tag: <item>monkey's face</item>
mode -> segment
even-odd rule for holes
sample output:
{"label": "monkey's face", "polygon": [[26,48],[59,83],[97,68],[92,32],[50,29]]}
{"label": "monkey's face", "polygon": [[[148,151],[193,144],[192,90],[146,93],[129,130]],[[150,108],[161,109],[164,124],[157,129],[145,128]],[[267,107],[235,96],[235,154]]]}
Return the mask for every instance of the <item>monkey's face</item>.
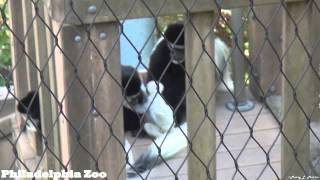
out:
{"label": "monkey's face", "polygon": [[127,94],[125,98],[126,100],[124,105],[130,109],[133,109],[135,112],[140,113],[144,113],[146,112],[146,108],[140,108],[143,107],[147,107],[148,101],[148,94],[146,89],[144,85],[145,84],[140,83],[141,86],[140,87],[139,91],[136,92],[136,94],[129,95],[129,97]]}
{"label": "monkey's face", "polygon": [[134,106],[144,104],[147,100],[147,94],[143,89],[142,87],[137,93],[130,96],[126,96],[126,99],[131,106]]}
{"label": "monkey's face", "polygon": [[166,38],[167,45],[170,51],[170,55],[171,61],[175,64],[182,64],[184,61],[184,25],[181,23],[176,23],[172,24],[169,24],[164,34],[165,40]]}
{"label": "monkey's face", "polygon": [[175,64],[181,64],[183,63],[185,59],[184,54],[184,46],[180,45],[176,45],[169,42],[168,41],[168,46],[170,50],[170,57],[171,61]]}
{"label": "monkey's face", "polygon": [[38,92],[34,91],[30,91],[27,95],[20,100],[17,106],[17,110],[21,113],[22,113],[24,118],[26,121],[27,127],[34,131],[37,131],[37,127],[40,131],[41,127],[40,122],[40,112],[39,97]]}
{"label": "monkey's face", "polygon": [[127,66],[122,66],[122,85],[124,92],[125,100],[126,98],[125,105],[127,105],[129,107],[134,107],[138,105],[144,104],[147,100],[147,93],[142,82],[138,73],[133,67]]}

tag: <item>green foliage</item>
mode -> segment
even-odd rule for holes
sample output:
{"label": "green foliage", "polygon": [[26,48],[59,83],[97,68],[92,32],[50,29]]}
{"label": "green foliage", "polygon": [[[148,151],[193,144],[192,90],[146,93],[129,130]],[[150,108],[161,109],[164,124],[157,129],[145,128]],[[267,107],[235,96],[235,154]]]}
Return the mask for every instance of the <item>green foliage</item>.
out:
{"label": "green foliage", "polygon": [[[6,20],[7,22],[8,16],[8,5],[6,1],[4,0],[0,0],[1,15],[0,20],[0,68],[1,72],[3,72],[2,69],[10,69],[11,64],[10,37],[10,30],[9,32],[8,27],[5,23],[4,25],[4,20]],[[2,86],[6,84],[5,78],[0,76],[0,86]]]}
{"label": "green foliage", "polygon": [[10,46],[10,38],[7,26],[2,26],[0,29],[0,66],[4,66],[7,67],[11,65],[11,61]]}
{"label": "green foliage", "polygon": [[[158,23],[157,26],[158,24],[158,29],[162,32],[164,32],[167,25],[167,24],[175,22],[180,22],[178,21],[182,22],[185,18],[185,15],[183,14],[175,14],[177,15],[165,16],[161,16],[157,18]],[[160,37],[160,34],[159,35]]]}

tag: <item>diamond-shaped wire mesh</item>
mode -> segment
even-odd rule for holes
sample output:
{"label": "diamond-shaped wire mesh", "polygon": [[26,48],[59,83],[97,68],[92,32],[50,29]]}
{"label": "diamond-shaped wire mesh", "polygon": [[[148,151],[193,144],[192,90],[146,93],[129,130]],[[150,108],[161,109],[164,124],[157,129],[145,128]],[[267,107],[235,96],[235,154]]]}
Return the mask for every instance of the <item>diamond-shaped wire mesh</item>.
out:
{"label": "diamond-shaped wire mesh", "polygon": [[[282,179],[320,178],[320,75],[319,33],[320,0],[266,0],[262,1],[244,0],[171,0],[116,0],[75,1],[71,0],[43,1],[39,0],[0,0],[0,102],[0,178],[10,178],[36,177],[37,173],[45,179],[55,176],[70,178],[78,177],[85,178],[87,170],[92,171],[89,178],[116,179]],[[136,64],[130,67],[124,65],[126,57]],[[140,25],[143,20],[138,18],[146,18],[153,23]],[[135,25],[127,26],[132,19],[136,20]],[[131,32],[136,32],[133,39]],[[153,50],[148,48],[151,43]],[[129,49],[134,53],[127,53]]]}

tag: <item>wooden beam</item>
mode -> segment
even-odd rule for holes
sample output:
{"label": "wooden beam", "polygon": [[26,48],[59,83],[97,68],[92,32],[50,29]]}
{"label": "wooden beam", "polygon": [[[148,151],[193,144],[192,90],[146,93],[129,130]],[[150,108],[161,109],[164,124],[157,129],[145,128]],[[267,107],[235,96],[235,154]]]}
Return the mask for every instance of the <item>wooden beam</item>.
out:
{"label": "wooden beam", "polygon": [[[12,144],[7,140],[9,139],[12,140],[12,137],[8,136],[8,139],[2,137],[1,136],[0,143],[0,147],[1,151],[0,156],[1,160],[0,163],[0,169],[2,170],[7,169],[9,170],[11,166],[11,162],[15,161],[16,157],[13,151],[12,150]],[[4,125],[1,122],[3,120],[0,120],[1,126],[2,125]],[[10,125],[9,129],[13,129],[12,128]],[[11,126],[11,122],[10,124]],[[13,169],[12,167],[11,169]],[[13,118],[14,120],[14,117]]]}
{"label": "wooden beam", "polygon": [[[317,33],[313,33],[314,23],[318,20],[312,18],[313,10],[311,4],[312,1],[303,1],[305,2],[291,3],[286,4],[292,20],[286,12],[283,33],[285,36],[285,49],[287,53],[283,62],[283,71],[286,77],[282,79],[283,87],[282,93],[283,95],[283,116],[282,120],[283,126],[281,157],[281,174],[283,179],[287,179],[290,176],[303,176],[310,173],[309,160],[310,162],[309,131],[307,117],[310,118],[312,109],[318,106],[316,96],[315,97],[316,87],[314,81],[314,73],[309,66],[309,59],[306,52],[312,52],[312,48],[314,39],[318,39]],[[307,50],[305,50],[299,38],[301,38],[302,41]]]}
{"label": "wooden beam", "polygon": [[[9,1],[9,5],[10,21],[10,26],[14,34],[14,35],[11,36],[11,40],[12,48],[11,46],[12,67],[14,67],[15,68],[13,72],[13,78],[14,84],[15,94],[19,99],[23,97],[27,92],[28,83],[27,82],[27,77],[24,75],[27,74],[26,66],[26,62],[23,50],[24,50],[23,43],[22,38],[23,40],[24,34],[23,25],[22,2],[23,1],[15,2],[12,0]],[[20,126],[23,120],[22,119],[18,112],[17,113],[17,121],[18,127]]]}
{"label": "wooden beam", "polygon": [[37,89],[38,85],[37,78],[37,73],[38,71],[36,67],[36,54],[35,56],[36,51],[35,44],[34,35],[34,31],[33,26],[34,28],[34,23],[33,19],[34,15],[32,12],[34,8],[34,7],[31,1],[27,0],[22,0],[23,6],[22,4],[23,10],[23,19],[24,33],[26,36],[26,40],[24,41],[26,49],[26,54],[27,52],[28,56],[26,56],[26,61],[27,67],[26,65],[27,70],[27,74],[28,81],[27,79],[28,85],[28,90],[33,90]]}
{"label": "wooden beam", "polygon": [[126,176],[125,169],[122,168],[125,167],[124,151],[121,145],[124,145],[124,134],[123,113],[121,99],[123,98],[122,94],[121,79],[120,54],[119,28],[118,23],[102,23],[100,24],[96,24],[92,30],[93,35],[92,37],[95,47],[92,46],[92,55],[91,62],[93,65],[93,89],[96,93],[94,99],[96,110],[100,116],[95,117],[94,131],[95,139],[94,139],[96,155],[100,155],[98,161],[99,169],[108,173],[108,179],[120,179],[124,180]]}
{"label": "wooden beam", "polygon": [[[41,128],[44,139],[40,139],[39,145],[46,141],[46,143],[41,146],[42,148],[40,152],[39,152],[41,156],[44,150],[45,151],[43,160],[44,164],[43,165],[45,170],[52,170],[59,171],[62,169],[59,162],[61,155],[60,149],[59,128],[59,123],[55,123],[57,120],[57,102],[53,96],[56,96],[56,84],[55,75],[54,56],[52,56],[54,50],[53,43],[53,39],[52,35],[50,31],[52,28],[51,21],[45,8],[43,2],[40,1],[37,5],[38,7],[38,16],[33,10],[33,16],[36,17],[34,23],[34,34],[36,54],[36,65],[40,70],[37,74],[37,78],[40,85],[39,94],[41,118]],[[58,156],[59,160],[55,158]],[[54,156],[50,153],[53,152]]]}
{"label": "wooden beam", "polygon": [[[250,1],[248,0],[223,0],[222,3],[221,7],[224,9],[230,9],[235,8],[248,7],[250,5]],[[274,4],[280,4],[281,0],[254,0],[252,1],[254,6],[260,6]],[[303,1],[305,0],[285,0],[285,2],[296,2]]]}
{"label": "wooden beam", "polygon": [[[11,115],[3,116],[0,118],[0,131],[3,133],[0,133],[0,139],[4,138],[4,136],[7,136],[11,134],[12,132],[13,134],[14,129],[12,123],[15,118],[14,114],[9,114]],[[4,140],[6,140],[5,138]]]}
{"label": "wooden beam", "polygon": [[61,148],[64,166],[68,164],[68,168],[69,168],[75,171],[81,171],[85,169],[94,169],[94,162],[90,155],[87,151],[92,152],[92,142],[91,140],[94,135],[92,127],[93,120],[90,114],[91,110],[91,101],[90,94],[92,93],[91,82],[92,65],[90,61],[90,50],[87,44],[87,37],[84,27],[68,26],[63,26],[60,33],[59,41],[62,48],[61,52],[57,51],[56,53],[62,54],[63,59],[57,59],[56,61],[57,79],[59,86],[57,87],[59,95],[59,99],[63,105],[63,109],[60,116],[60,135],[62,143]]}
{"label": "wooden beam", "polygon": [[[315,68],[318,72],[318,76],[316,77],[315,78],[315,82],[316,90],[315,95],[318,95],[318,100],[316,100],[318,104],[318,108],[316,108],[313,118],[314,116],[313,120],[318,121],[320,124],[320,118],[315,118],[318,117],[320,117],[320,79],[319,81],[320,73],[320,46],[318,45],[317,45],[315,50],[313,51],[317,53],[314,53],[313,64]],[[315,21],[315,25],[314,23],[315,28],[313,33],[317,33],[320,32],[320,21]],[[313,11],[313,18],[316,19],[320,19],[320,16],[318,12],[317,11]],[[320,40],[319,36],[318,38],[313,39],[318,42]],[[318,6],[320,4],[320,0],[316,0]]]}
{"label": "wooden beam", "polygon": [[[217,8],[215,1],[209,0],[199,0],[195,2],[192,0],[169,0],[171,1],[163,0],[142,1],[122,0],[110,0],[106,1],[96,0],[79,0],[75,1],[69,0],[45,0],[47,5],[50,7],[52,17],[58,21],[63,21],[68,24],[90,24],[94,22],[102,22],[117,21],[118,19],[131,18],[147,17],[177,14],[184,14],[188,12],[194,13],[196,12],[215,11]],[[222,8],[227,9],[249,6],[250,1],[246,0],[223,0],[221,6]],[[254,6],[270,4],[279,4],[280,0],[254,0],[253,2]],[[96,7],[96,12],[93,11],[89,12],[88,10],[90,6],[92,7]],[[285,0],[288,2],[293,2],[302,1],[304,0]],[[95,8],[91,8],[92,11]]]}
{"label": "wooden beam", "polygon": [[[24,36],[23,14],[22,1],[9,0],[9,9],[10,25],[9,25],[12,30],[10,42],[12,46],[11,47],[12,66],[14,70],[13,73],[14,90],[14,94],[16,97],[16,102],[26,95],[28,91],[28,79],[26,75],[27,73],[27,63],[26,58],[24,53],[25,49],[23,40]],[[21,128],[24,123],[24,119],[15,107],[16,111],[16,116],[15,120],[12,125],[18,128],[14,128],[15,131],[13,136],[13,142],[17,141],[17,146],[14,148],[17,148],[19,158],[20,158],[23,163],[17,163],[17,166],[22,169],[30,168],[23,165],[26,161],[27,155],[26,151],[24,151],[23,147],[22,142],[17,140],[18,135],[20,134],[22,130]]]}
{"label": "wooden beam", "polygon": [[[319,36],[318,38],[314,38],[312,44],[313,42],[314,51],[313,49],[314,54],[313,59],[313,65],[315,68],[318,74],[318,77],[315,77],[314,80],[316,88],[315,96],[319,95],[318,96],[318,98],[315,98],[315,100],[318,104],[318,108],[316,108],[313,116],[312,119],[320,123],[320,79],[319,81],[320,73],[320,46],[318,42],[320,40]],[[313,35],[313,33],[318,34],[320,31],[320,21],[316,20],[318,21],[314,21],[314,27],[311,32]],[[319,12],[316,10],[314,10],[313,13],[313,18],[315,19],[319,19],[320,17]],[[315,1],[318,7],[320,4],[320,0],[315,0]],[[315,6],[315,4],[313,8],[317,8]]]}
{"label": "wooden beam", "polygon": [[[186,60],[186,67],[188,75],[192,77],[192,80],[186,77],[187,103],[188,139],[192,142],[190,155],[188,161],[188,177],[190,180],[199,179],[216,179],[216,158],[213,156],[216,148],[216,137],[214,124],[215,122],[215,95],[212,96],[215,86],[215,67],[212,61],[213,54],[212,51],[214,45],[212,24],[214,21],[214,12],[208,12],[204,13],[197,13],[191,14],[190,20],[193,23],[188,22],[185,32],[186,44],[186,50],[185,54]],[[206,52],[202,48],[204,44]]]}
{"label": "wooden beam", "polygon": [[[24,42],[25,46],[26,53],[27,55],[25,56],[26,62],[26,67],[25,67],[27,72],[25,76],[27,77],[27,79],[28,87],[24,87],[28,90],[28,92],[32,90],[37,90],[38,88],[38,80],[37,76],[38,72],[38,68],[36,60],[36,54],[37,48],[35,42],[34,25],[35,27],[34,15],[33,10],[34,8],[33,3],[27,0],[23,0],[22,2],[23,12],[23,25],[24,33],[26,37]],[[26,132],[27,134],[28,140],[30,141],[30,145],[35,151],[35,156],[41,156],[42,152],[42,145],[41,138],[39,137],[37,132],[32,131],[28,131],[28,128]],[[45,49],[39,48],[43,51]]]}
{"label": "wooden beam", "polygon": [[[63,105],[63,112],[64,116],[61,116],[60,122],[62,143],[63,161],[70,169],[81,172],[86,169],[97,171],[107,172],[108,179],[125,179],[124,172],[121,171],[125,161],[124,152],[120,144],[124,139],[121,105],[120,106],[121,90],[119,84],[115,83],[114,78],[120,82],[120,51],[118,39],[119,35],[119,28],[117,23],[104,23],[91,26],[90,31],[90,38],[92,42],[88,42],[87,26],[71,26],[67,25],[62,27],[60,41],[63,52],[56,52],[64,58],[56,60],[56,69],[59,70],[58,79],[58,93]],[[100,32],[105,32],[107,36],[106,39],[100,37]],[[108,69],[108,73],[104,71]],[[93,113],[95,109],[97,113]],[[113,78],[109,75],[113,75]]]}
{"label": "wooden beam", "polygon": [[[283,15],[284,11],[283,8],[278,9],[279,5],[270,5],[266,6],[260,6],[254,8],[256,17],[251,15],[248,33],[249,37],[250,45],[250,60],[254,68],[254,72],[250,76],[250,89],[254,96],[260,99],[265,95],[269,96],[272,95],[281,95],[281,83],[280,64],[281,58],[283,55],[282,49],[283,39],[282,31],[283,21]],[[266,35],[266,31],[262,28],[261,21],[265,26],[268,25],[268,38],[270,42],[265,42]],[[274,19],[273,16],[277,16]]]}

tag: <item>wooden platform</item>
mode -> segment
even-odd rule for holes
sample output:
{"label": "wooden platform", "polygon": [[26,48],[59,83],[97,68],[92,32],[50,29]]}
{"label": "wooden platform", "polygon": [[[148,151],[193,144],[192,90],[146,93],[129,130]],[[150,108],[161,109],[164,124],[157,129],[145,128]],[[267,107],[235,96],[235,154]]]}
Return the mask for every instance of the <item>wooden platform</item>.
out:
{"label": "wooden platform", "polygon": [[[231,99],[227,95],[219,92],[217,95],[217,124],[219,131],[224,132],[224,145],[221,144],[219,135],[217,133],[217,179],[221,180],[238,179],[264,179],[268,180],[277,178],[276,173],[280,178],[280,143],[279,126],[268,110],[261,104],[257,104],[254,110],[242,114],[245,120],[237,113],[233,114],[225,108],[224,103]],[[188,151],[187,149],[167,161],[167,165],[164,163],[143,174],[142,175],[143,179],[168,180],[174,179],[174,173],[182,180],[187,179],[187,162],[186,158]],[[27,151],[28,157],[24,157],[25,162],[29,169],[33,170],[35,167],[41,168],[41,165],[38,167],[39,157],[35,157],[35,149],[31,147],[28,139],[24,133],[18,138],[22,145],[20,148]],[[133,152],[136,159],[143,150],[152,142],[146,138],[143,139],[139,138],[134,145]],[[250,131],[248,126],[253,127],[253,138],[250,138]],[[269,155],[271,164],[267,164],[266,152]],[[239,166],[239,171],[236,171],[235,164],[235,159]],[[137,180],[142,179],[140,176],[136,178],[130,178],[130,180]],[[133,138],[128,137],[132,143]]]}
{"label": "wooden platform", "polygon": [[[239,113],[232,114],[232,112],[226,109],[224,105],[230,98],[225,94],[219,92],[217,96],[218,103],[217,110],[217,125],[220,131],[224,132],[224,142],[225,146],[221,144],[219,135],[217,132],[217,179],[221,180],[238,179],[277,179],[277,176],[281,178],[280,171],[280,162],[281,156],[279,128],[278,124],[266,107],[261,104],[257,104],[253,111],[246,112],[241,114],[245,119],[242,118]],[[187,179],[187,162],[186,157],[189,151],[185,150],[177,155],[172,159],[167,161],[167,165],[164,163],[147,172],[142,174],[143,179],[167,180],[174,179],[174,174],[178,175],[179,179]],[[144,150],[151,141],[147,139],[138,139],[133,149],[135,158]],[[250,138],[250,131],[248,126],[253,127],[253,138]],[[239,171],[236,170],[235,165],[235,159],[239,166]],[[270,164],[267,163],[267,153],[270,158]],[[133,180],[142,179],[140,176],[135,178],[129,178]]]}

